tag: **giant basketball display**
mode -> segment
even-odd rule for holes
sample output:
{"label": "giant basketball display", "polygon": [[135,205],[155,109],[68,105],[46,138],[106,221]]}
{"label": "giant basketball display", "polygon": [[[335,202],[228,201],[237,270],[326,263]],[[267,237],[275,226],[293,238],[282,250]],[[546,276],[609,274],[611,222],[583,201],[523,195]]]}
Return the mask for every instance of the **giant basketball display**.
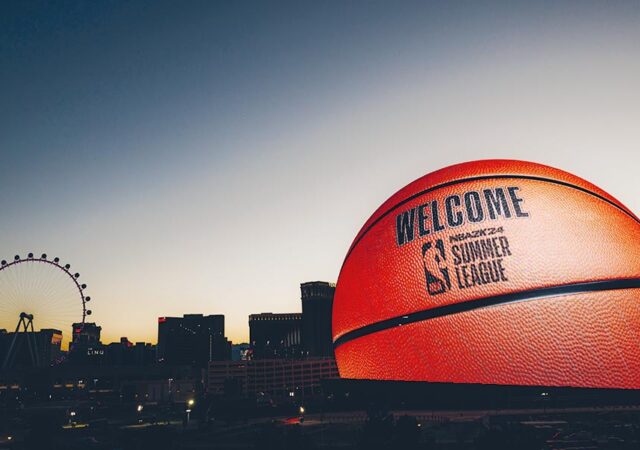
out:
{"label": "giant basketball display", "polygon": [[486,160],[455,165],[426,175],[393,194],[364,224],[347,253],[338,280],[333,309],[333,337],[339,372],[343,378],[439,382],[615,388],[640,388],[640,219],[604,190],[576,176],[544,165],[512,160]]}

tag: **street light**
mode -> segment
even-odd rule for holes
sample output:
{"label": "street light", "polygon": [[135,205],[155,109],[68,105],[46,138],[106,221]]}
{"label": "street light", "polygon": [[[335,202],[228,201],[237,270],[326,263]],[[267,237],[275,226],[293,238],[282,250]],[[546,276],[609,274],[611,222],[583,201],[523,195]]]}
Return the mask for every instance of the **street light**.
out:
{"label": "street light", "polygon": [[143,422],[141,414],[144,408],[145,407],[141,404],[138,404],[136,408],[137,414],[137,419],[138,423],[142,423]]}
{"label": "street light", "polygon": [[190,414],[192,411],[192,409],[191,409],[195,403],[195,400],[193,399],[189,399],[187,402],[187,408],[185,411],[187,415],[187,419],[186,422],[187,426],[188,426],[190,419]]}
{"label": "street light", "polygon": [[303,405],[299,406],[299,423],[302,424],[305,420],[305,416],[304,418],[305,409]]}

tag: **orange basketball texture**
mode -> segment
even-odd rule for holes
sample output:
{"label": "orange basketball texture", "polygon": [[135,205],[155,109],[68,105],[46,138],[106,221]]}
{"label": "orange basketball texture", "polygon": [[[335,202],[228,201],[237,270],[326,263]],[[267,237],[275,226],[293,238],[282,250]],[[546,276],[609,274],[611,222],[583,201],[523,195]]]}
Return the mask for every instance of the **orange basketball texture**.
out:
{"label": "orange basketball texture", "polygon": [[347,378],[527,385],[640,388],[640,220],[612,196],[585,180],[554,168],[528,162],[505,160],[486,160],[454,165],[427,175],[411,183],[387,200],[363,226],[346,256],[337,284],[333,310],[333,337],[340,376]]}

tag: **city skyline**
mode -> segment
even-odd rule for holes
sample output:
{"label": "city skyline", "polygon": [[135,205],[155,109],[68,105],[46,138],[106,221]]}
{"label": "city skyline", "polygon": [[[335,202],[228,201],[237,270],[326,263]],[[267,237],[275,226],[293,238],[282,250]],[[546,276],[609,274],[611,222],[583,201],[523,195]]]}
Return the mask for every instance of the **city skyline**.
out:
{"label": "city skyline", "polygon": [[88,320],[102,325],[105,343],[127,336],[131,341],[157,342],[157,317],[190,314],[225,314],[227,337],[234,342],[248,342],[248,316],[264,312],[300,312],[299,283],[317,280],[336,282],[343,259],[360,226],[387,197],[421,175],[454,163],[485,158],[525,159],[555,166],[589,180],[613,195],[637,214],[640,210],[636,171],[639,161],[640,123],[640,6],[629,1],[610,9],[596,2],[519,4],[475,3],[464,5],[417,4],[410,8],[381,3],[353,4],[233,4],[151,2],[84,4],[62,10],[50,5],[4,5],[0,20],[0,93],[5,107],[0,112],[1,189],[0,258],[31,252],[58,256],[81,272],[95,312]]}

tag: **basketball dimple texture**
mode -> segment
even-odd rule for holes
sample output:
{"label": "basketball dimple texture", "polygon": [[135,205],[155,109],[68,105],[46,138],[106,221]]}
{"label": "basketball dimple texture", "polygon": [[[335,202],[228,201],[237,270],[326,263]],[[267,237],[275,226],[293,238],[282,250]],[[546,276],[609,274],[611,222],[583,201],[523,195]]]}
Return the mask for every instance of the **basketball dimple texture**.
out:
{"label": "basketball dimple texture", "polygon": [[611,291],[605,298],[595,293],[580,294],[535,300],[476,310],[420,322],[375,333],[347,342],[335,349],[341,376],[348,378],[494,384],[626,388],[640,388],[640,356],[638,348],[640,313],[637,303],[640,296],[640,289]]}
{"label": "basketball dimple texture", "polygon": [[545,166],[518,161],[493,160],[467,163],[446,168],[420,178],[395,194],[376,211],[359,232],[346,257],[337,283],[333,314],[333,333],[339,370],[342,377],[398,380],[539,385],[567,385],[601,387],[640,387],[640,371],[627,369],[640,367],[640,295],[635,283],[640,287],[640,222],[625,206],[596,186],[565,172]]}

